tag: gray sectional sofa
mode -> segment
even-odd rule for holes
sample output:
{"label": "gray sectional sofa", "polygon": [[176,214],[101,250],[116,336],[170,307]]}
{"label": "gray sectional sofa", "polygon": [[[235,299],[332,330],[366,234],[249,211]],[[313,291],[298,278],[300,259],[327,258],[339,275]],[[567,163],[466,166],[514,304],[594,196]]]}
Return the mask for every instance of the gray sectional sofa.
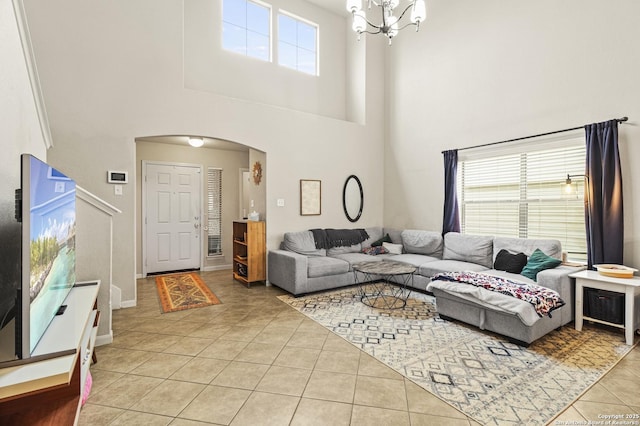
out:
{"label": "gray sectional sofa", "polygon": [[[574,286],[569,275],[580,269],[562,265],[536,273],[536,282],[522,275],[493,269],[496,256],[503,249],[510,253],[523,253],[529,257],[538,248],[549,256],[560,259],[562,254],[561,244],[558,240],[509,238],[448,233],[444,237],[438,232],[419,230],[397,230],[372,227],[366,228],[369,238],[361,243],[346,247],[317,249],[312,231],[291,232],[285,233],[280,249],[268,251],[268,279],[270,283],[298,296],[314,292],[352,285],[357,281],[351,266],[358,262],[392,260],[410,264],[417,268],[413,280],[413,287],[418,290],[431,292],[436,298],[437,310],[441,317],[458,320],[508,337],[514,342],[526,345],[553,330],[573,320]],[[510,309],[472,294],[465,294],[437,284],[441,281],[431,281],[437,273],[457,271],[479,272],[527,283],[533,283],[555,290],[565,302],[564,306],[554,311],[551,317],[545,316],[533,321],[524,317],[517,309]],[[402,246],[402,253],[370,255],[361,251],[387,235],[396,248]],[[511,297],[505,305],[515,303]],[[530,306],[527,302],[516,300],[520,303]]]}

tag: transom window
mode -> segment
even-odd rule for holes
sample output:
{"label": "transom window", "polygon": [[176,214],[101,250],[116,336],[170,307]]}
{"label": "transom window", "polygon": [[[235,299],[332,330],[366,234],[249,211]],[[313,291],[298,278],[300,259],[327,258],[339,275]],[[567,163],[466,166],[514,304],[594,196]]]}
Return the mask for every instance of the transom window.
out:
{"label": "transom window", "polygon": [[[524,238],[559,239],[571,260],[586,261],[586,244],[584,198],[585,151],[584,141],[574,142],[562,147],[534,150],[528,149],[524,152],[465,158],[459,157],[457,184],[462,233]],[[565,185],[567,174],[573,175],[571,192],[567,193]]]}
{"label": "transom window", "polygon": [[271,61],[271,51],[270,47],[271,43],[271,10],[269,6],[262,3],[249,0],[224,0],[223,5],[223,33],[222,37],[224,49],[243,55],[266,61]]}
{"label": "transom window", "polygon": [[318,26],[286,13],[280,13],[278,16],[278,61],[279,65],[312,75],[318,75],[317,58],[317,38]]}
{"label": "transom window", "polygon": [[[222,23],[222,44],[224,49],[233,52],[272,63],[271,42],[271,5],[255,0],[223,0]],[[278,14],[278,39],[277,50],[278,64],[284,67],[315,76],[319,75],[318,68],[318,25],[281,10]]]}

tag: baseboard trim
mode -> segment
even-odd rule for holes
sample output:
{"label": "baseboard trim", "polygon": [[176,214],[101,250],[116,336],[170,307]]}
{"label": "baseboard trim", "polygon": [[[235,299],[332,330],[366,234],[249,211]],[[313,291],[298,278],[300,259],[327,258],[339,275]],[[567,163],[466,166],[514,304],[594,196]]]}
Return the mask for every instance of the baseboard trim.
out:
{"label": "baseboard trim", "polygon": [[[221,265],[207,266],[200,269],[202,271],[213,271],[226,270],[230,270],[233,268],[233,264],[225,264]],[[135,275],[136,279],[140,279],[145,278],[142,274],[137,274]]]}
{"label": "baseboard trim", "polygon": [[136,307],[137,305],[137,301],[135,300],[129,300],[125,301],[122,301],[120,305],[122,309],[123,308],[127,308]]}
{"label": "baseboard trim", "polygon": [[209,266],[202,269],[202,271],[212,271],[227,270],[231,270],[233,266],[231,265],[233,264],[225,264],[223,265]]}
{"label": "baseboard trim", "polygon": [[110,330],[109,334],[101,335],[97,336],[96,339],[95,346],[100,346],[108,344],[111,344],[113,341],[113,332],[111,331]]}

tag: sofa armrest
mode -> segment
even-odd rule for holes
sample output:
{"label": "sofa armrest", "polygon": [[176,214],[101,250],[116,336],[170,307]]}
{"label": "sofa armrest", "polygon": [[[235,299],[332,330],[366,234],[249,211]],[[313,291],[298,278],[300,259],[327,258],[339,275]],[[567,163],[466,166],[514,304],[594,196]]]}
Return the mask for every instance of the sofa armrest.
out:
{"label": "sofa armrest", "polygon": [[308,274],[308,257],[291,251],[278,249],[268,251],[268,278],[269,282],[295,295],[305,294],[307,288]]}
{"label": "sofa armrest", "polygon": [[574,279],[568,276],[583,269],[585,267],[573,267],[561,265],[557,267],[541,271],[537,275],[537,281],[538,285],[557,291],[566,304],[562,311],[562,325],[566,324],[574,319],[575,296],[575,288]]}

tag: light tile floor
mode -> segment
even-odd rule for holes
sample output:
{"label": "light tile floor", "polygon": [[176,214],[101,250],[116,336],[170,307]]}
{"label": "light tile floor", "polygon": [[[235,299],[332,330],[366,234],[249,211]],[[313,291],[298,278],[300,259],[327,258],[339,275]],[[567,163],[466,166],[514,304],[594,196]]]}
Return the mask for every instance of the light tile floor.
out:
{"label": "light tile floor", "polygon": [[[114,343],[96,348],[98,363],[92,366],[93,390],[80,415],[79,425],[196,425],[200,424],[245,425],[473,425],[477,423],[396,372],[281,302],[275,297],[285,293],[276,287],[257,285],[247,288],[231,279],[231,271],[201,272],[204,280],[223,303],[219,305],[167,314],[161,313],[153,277],[138,280],[138,306],[113,312]],[[615,368],[551,423],[602,421],[602,415],[622,415],[624,420],[640,423],[640,347],[636,347]]]}

